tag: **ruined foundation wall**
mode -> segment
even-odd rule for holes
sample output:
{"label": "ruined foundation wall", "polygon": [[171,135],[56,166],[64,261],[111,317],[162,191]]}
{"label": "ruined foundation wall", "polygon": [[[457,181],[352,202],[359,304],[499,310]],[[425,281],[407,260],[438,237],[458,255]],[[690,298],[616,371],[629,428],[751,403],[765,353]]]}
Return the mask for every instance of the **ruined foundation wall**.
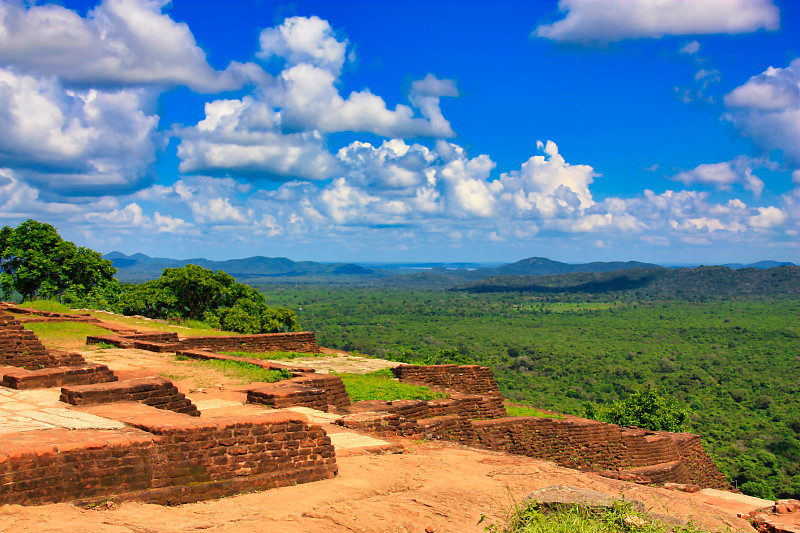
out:
{"label": "ruined foundation wall", "polygon": [[501,396],[499,389],[491,369],[477,365],[430,365],[426,366],[408,365],[402,365],[391,369],[395,376],[401,381],[421,384],[449,389],[470,394],[493,396]]}
{"label": "ruined foundation wall", "polygon": [[319,426],[310,425],[303,416],[292,413],[269,413],[212,420],[201,420],[163,411],[157,411],[135,404],[126,404],[124,420],[135,427],[116,431],[92,430],[79,431],[53,430],[32,431],[5,435],[0,445],[0,504],[35,504],[116,497],[166,504],[184,503],[261,489],[265,489],[330,478],[337,473],[334,451],[329,438]]}
{"label": "ruined foundation wall", "polygon": [[47,350],[33,332],[24,328],[19,321],[9,314],[0,312],[0,366],[13,366],[32,370],[67,365],[84,364],[85,360],[79,354]]}

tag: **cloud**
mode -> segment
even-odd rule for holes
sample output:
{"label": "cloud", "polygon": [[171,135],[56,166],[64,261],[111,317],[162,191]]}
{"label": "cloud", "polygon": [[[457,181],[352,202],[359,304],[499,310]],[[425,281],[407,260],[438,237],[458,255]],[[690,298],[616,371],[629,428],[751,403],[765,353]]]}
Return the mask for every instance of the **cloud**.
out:
{"label": "cloud", "polygon": [[544,215],[554,216],[558,210],[590,207],[594,203],[589,186],[599,174],[589,165],[571,165],[559,154],[557,145],[551,141],[547,141],[546,145],[540,142],[537,146],[546,154],[533,156],[521,166],[520,170],[502,174],[500,180],[504,187],[505,194],[513,197],[515,205],[523,211],[535,209]]}
{"label": "cloud", "polygon": [[[399,104],[390,110],[383,98],[367,90],[351,92],[346,98],[341,95],[337,86],[348,42],[337,40],[327,21],[314,17],[291,17],[279,26],[262,31],[260,58],[267,59],[276,55],[288,59],[275,81],[240,99],[218,100],[206,103],[205,118],[192,127],[176,129],[181,172],[239,176],[276,178],[280,180],[307,179],[318,180],[336,177],[346,170],[326,148],[326,134],[342,132],[365,132],[389,138],[429,137],[446,138],[456,135],[440,111],[440,98],[459,96],[454,80],[440,79],[431,74],[412,82],[409,97],[412,106]],[[399,163],[392,169],[384,169],[379,173],[386,178],[392,171],[395,180],[412,179]]]}
{"label": "cloud", "polygon": [[217,100],[205,104],[205,118],[193,127],[180,129],[177,133],[181,140],[177,153],[180,159],[179,170],[185,173],[216,173],[255,177],[286,179],[298,177],[309,179],[324,179],[332,176],[337,169],[337,162],[325,147],[323,138],[315,131],[286,134],[281,133],[277,126],[279,116],[273,109],[247,95],[240,100]]}
{"label": "cloud", "polygon": [[23,219],[40,217],[44,215],[51,219],[65,217],[80,212],[80,207],[70,203],[58,202],[45,202],[40,199],[38,190],[18,179],[10,169],[0,169],[0,218],[11,219]]}
{"label": "cloud", "polygon": [[351,92],[347,98],[343,98],[336,87],[337,78],[331,71],[308,64],[300,64],[283,71],[279,78],[284,89],[280,99],[282,125],[290,130],[303,129],[314,129],[329,133],[346,131],[374,133],[386,137],[453,137],[454,133],[449,124],[441,115],[438,96],[411,94],[411,101],[420,111],[422,117],[416,117],[412,107],[399,104],[391,111],[383,99],[367,90]]}
{"label": "cloud", "polygon": [[241,88],[247,81],[265,78],[264,72],[254,64],[233,63],[224,71],[217,71],[208,65],[204,51],[197,44],[187,24],[176,22],[162,12],[168,0],[106,0],[82,18],[73,11],[54,4],[25,6],[14,3],[0,3],[0,63],[18,68],[33,74],[59,77],[67,82],[85,85],[135,86],[152,85],[167,87],[185,85],[198,92],[216,92]]}
{"label": "cloud", "polygon": [[120,209],[114,209],[110,211],[90,212],[86,213],[83,218],[87,221],[98,225],[115,227],[117,231],[131,231],[151,230],[161,233],[183,233],[191,229],[192,225],[187,223],[182,219],[167,215],[163,215],[156,211],[152,217],[145,214],[143,208],[136,203],[131,203]]}
{"label": "cloud", "polygon": [[288,18],[278,27],[264,29],[259,35],[260,49],[256,56],[266,60],[273,56],[283,57],[291,64],[305,63],[339,73],[344,63],[347,41],[341,41],[337,40],[328,21],[312,16],[307,18],[298,16]]}
{"label": "cloud", "polygon": [[754,228],[771,228],[779,225],[786,221],[787,217],[785,213],[780,209],[773,206],[761,207],[757,208],[758,214],[750,217],[749,222],[750,226]]}
{"label": "cloud", "polygon": [[564,19],[537,27],[533,35],[561,42],[577,42],[581,43],[610,42],[633,38],[657,38],[667,35],[695,35],[725,33],[732,34],[753,32],[761,29],[774,30],[779,27],[779,9],[769,0],[705,0],[701,2],[690,0],[559,0],[560,13],[566,13]]}
{"label": "cloud", "polygon": [[96,194],[125,190],[135,187],[147,178],[148,167],[155,161],[157,116],[147,114],[143,109],[150,106],[153,96],[145,90],[124,89],[113,91],[89,90],[66,90],[54,78],[42,78],[20,74],[8,69],[0,69],[0,166],[17,169],[19,176],[50,191],[66,195]]}
{"label": "cloud", "polygon": [[694,40],[689,42],[679,49],[679,52],[682,54],[694,55],[699,51],[701,44],[696,40]]}
{"label": "cloud", "polygon": [[787,68],[776,68],[770,67],[764,72],[754,77],[725,96],[725,104],[730,110],[723,117],[733,123],[742,135],[752,138],[753,142],[763,151],[782,150],[784,161],[795,167],[800,166],[800,59],[794,59]]}
{"label": "cloud", "polygon": [[744,157],[740,157],[733,161],[699,165],[693,169],[676,174],[672,179],[688,185],[697,183],[711,186],[719,190],[729,190],[735,183],[742,183],[744,187],[759,196],[763,190],[765,184],[762,180],[753,174],[754,167],[763,166],[764,162]]}

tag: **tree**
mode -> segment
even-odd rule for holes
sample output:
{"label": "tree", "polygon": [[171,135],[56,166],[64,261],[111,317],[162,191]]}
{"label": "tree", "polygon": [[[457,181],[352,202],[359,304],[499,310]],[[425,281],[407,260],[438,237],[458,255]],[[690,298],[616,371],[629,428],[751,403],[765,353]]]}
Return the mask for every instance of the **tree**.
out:
{"label": "tree", "polygon": [[136,314],[154,318],[173,318],[200,319],[213,327],[249,334],[299,330],[295,314],[291,309],[269,307],[263,295],[254,288],[236,282],[233,277],[222,271],[215,272],[192,264],[179,268],[166,268],[159,279],[139,284],[127,284],[123,286],[118,310],[126,315]]}
{"label": "tree", "polygon": [[652,387],[648,386],[630,394],[626,399],[613,402],[610,406],[598,409],[591,403],[584,404],[586,417],[625,426],[634,426],[654,430],[677,432],[682,431],[689,414],[688,409],[679,406],[674,399],[662,397]]}
{"label": "tree", "polygon": [[114,277],[116,270],[110,261],[102,259],[101,254],[88,248],[78,247],[72,242],[63,240],[52,225],[29,219],[15,228],[7,226],[0,229],[0,289],[7,300],[16,290],[22,297],[22,301],[29,300],[37,296],[45,298],[61,298],[66,295],[73,300],[80,300],[92,294],[98,295],[102,292],[112,295],[117,291],[117,283]]}

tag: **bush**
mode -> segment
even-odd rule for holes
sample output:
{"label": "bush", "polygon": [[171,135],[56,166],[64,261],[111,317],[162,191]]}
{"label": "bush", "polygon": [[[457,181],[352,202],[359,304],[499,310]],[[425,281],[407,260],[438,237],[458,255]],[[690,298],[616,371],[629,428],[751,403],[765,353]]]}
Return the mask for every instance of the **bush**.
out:
{"label": "bush", "polygon": [[300,329],[294,311],[284,308],[273,308],[268,306],[263,295],[253,288],[235,281],[233,277],[222,271],[215,272],[190,263],[186,267],[164,269],[161,278],[140,284],[124,284],[116,310],[127,315],[141,315],[151,318],[171,319],[176,318],[195,320],[202,319],[209,327],[246,334],[294,331]]}
{"label": "bush", "polygon": [[615,402],[609,406],[599,409],[590,403],[585,404],[585,417],[612,423],[622,426],[634,426],[654,430],[677,432],[683,431],[690,412],[687,408],[679,406],[674,399],[662,397],[652,387],[648,386],[629,395],[626,399]]}

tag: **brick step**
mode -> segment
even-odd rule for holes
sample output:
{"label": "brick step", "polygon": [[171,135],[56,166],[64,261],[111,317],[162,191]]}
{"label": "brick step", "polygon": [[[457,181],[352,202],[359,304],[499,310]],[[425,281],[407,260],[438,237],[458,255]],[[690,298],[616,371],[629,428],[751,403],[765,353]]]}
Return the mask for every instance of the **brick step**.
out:
{"label": "brick step", "polygon": [[0,385],[19,390],[26,389],[46,388],[70,385],[78,385],[95,384],[115,381],[118,379],[106,365],[98,364],[81,364],[79,365],[63,366],[47,368],[37,370],[13,369],[5,369]]}
{"label": "brick step", "polygon": [[253,389],[247,391],[247,403],[268,405],[276,408],[280,408],[301,406],[327,412],[328,408],[327,394],[324,389],[288,382],[280,382]]}
{"label": "brick step", "polygon": [[195,416],[201,415],[195,405],[174,387],[170,380],[163,378],[141,378],[110,383],[103,383],[65,387],[62,388],[60,399],[64,402],[73,405],[84,405],[130,401],[136,401],[156,408],[174,411]]}

